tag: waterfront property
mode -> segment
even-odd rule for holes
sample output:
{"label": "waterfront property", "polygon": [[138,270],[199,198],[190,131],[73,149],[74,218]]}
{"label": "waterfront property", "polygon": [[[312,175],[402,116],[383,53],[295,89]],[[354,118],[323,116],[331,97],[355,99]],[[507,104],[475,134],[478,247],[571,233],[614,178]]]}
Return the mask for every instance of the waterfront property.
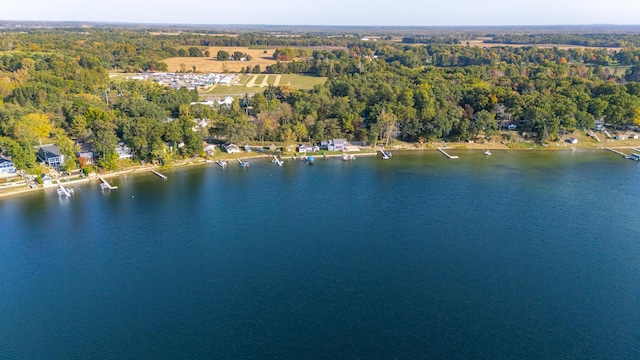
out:
{"label": "waterfront property", "polygon": [[232,143],[228,143],[228,144],[223,145],[223,149],[228,153],[230,154],[233,153],[239,153],[240,151],[240,150],[239,146]]}
{"label": "waterfront property", "polygon": [[203,151],[208,155],[213,155],[215,151],[216,146],[214,144],[210,144],[206,142],[203,142]]}
{"label": "waterfront property", "polygon": [[6,158],[0,156],[0,174],[15,174],[17,170],[16,169],[14,163],[10,160]]}
{"label": "waterfront property", "polygon": [[39,154],[41,158],[45,163],[45,164],[57,169],[59,167],[64,163],[64,156],[56,145],[51,144],[51,145],[42,146],[40,149]]}
{"label": "waterfront property", "polygon": [[82,142],[77,144],[79,148],[79,149],[76,153],[77,158],[82,158],[86,159],[86,165],[90,165],[94,164],[94,160],[95,154],[92,148],[93,148],[92,143],[86,143]]}
{"label": "waterfront property", "polygon": [[129,159],[133,158],[133,155],[131,149],[123,143],[119,143],[119,145],[115,148],[116,154],[117,154],[119,159]]}
{"label": "waterfront property", "polygon": [[47,174],[41,174],[40,177],[43,186],[51,186],[52,184],[52,178]]}
{"label": "waterfront property", "polygon": [[297,150],[297,152],[301,153],[314,152],[314,153],[319,151],[320,149],[318,146],[314,145],[303,144],[299,144]]}
{"label": "waterfront property", "polygon": [[333,139],[328,141],[327,146],[327,150],[332,151],[344,151],[346,146],[347,147],[349,146],[348,142],[344,139]]}

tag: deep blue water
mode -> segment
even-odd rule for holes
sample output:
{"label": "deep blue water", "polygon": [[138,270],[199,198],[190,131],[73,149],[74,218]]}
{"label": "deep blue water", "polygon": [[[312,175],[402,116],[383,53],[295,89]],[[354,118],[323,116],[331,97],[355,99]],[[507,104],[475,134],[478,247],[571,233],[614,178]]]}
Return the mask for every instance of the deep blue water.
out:
{"label": "deep blue water", "polygon": [[640,351],[640,164],[601,152],[496,152],[491,156],[459,150],[460,160],[450,160],[435,152],[395,154],[389,161],[364,156],[353,162],[319,158],[313,166],[289,160],[281,169],[268,161],[253,161],[249,168],[207,166],[166,172],[168,180],[144,174],[112,180],[121,189],[103,194],[96,183],[75,187],[76,196],[61,201],[53,189],[0,200],[0,359],[25,358],[126,358],[277,359],[570,358],[637,359]]}

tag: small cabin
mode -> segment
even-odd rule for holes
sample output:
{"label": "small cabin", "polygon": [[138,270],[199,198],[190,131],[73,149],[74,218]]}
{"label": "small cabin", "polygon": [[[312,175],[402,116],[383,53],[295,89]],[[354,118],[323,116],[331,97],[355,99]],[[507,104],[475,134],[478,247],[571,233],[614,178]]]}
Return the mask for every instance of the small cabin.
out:
{"label": "small cabin", "polygon": [[576,144],[578,143],[578,139],[574,138],[570,138],[565,141],[571,144]]}
{"label": "small cabin", "polygon": [[626,140],[627,138],[626,136],[619,134],[615,136],[615,139],[618,140]]}
{"label": "small cabin", "polygon": [[239,147],[237,145],[230,143],[223,146],[224,150],[228,153],[239,153],[240,151]]}
{"label": "small cabin", "polygon": [[41,174],[41,179],[43,186],[47,186],[52,185],[52,181],[51,177],[47,174],[43,174],[45,173]]}
{"label": "small cabin", "polygon": [[629,134],[629,139],[638,139],[638,135],[636,134],[631,134],[630,136]]}

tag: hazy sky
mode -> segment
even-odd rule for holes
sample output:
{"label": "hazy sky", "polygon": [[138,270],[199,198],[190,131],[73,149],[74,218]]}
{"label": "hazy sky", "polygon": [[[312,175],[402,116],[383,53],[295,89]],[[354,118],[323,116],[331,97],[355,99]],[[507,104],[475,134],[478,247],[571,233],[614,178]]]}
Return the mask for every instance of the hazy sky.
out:
{"label": "hazy sky", "polygon": [[217,24],[377,25],[413,25],[420,26],[443,25],[542,25],[565,24],[640,24],[640,0],[540,0],[536,1],[500,0],[444,0],[438,1],[400,0],[318,0],[314,1],[294,0],[216,0],[200,1],[154,0],[22,0],[18,1],[4,1],[0,7],[0,20],[46,20],[166,23]]}

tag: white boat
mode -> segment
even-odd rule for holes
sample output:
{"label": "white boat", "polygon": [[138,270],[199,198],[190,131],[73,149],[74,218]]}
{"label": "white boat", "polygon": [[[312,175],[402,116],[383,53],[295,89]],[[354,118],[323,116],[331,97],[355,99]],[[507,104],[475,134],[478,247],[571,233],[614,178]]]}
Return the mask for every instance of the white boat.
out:
{"label": "white boat", "polygon": [[343,153],[342,158],[343,161],[355,160],[356,159],[355,155],[351,154],[349,154]]}
{"label": "white boat", "polygon": [[60,184],[59,185],[57,191],[58,195],[60,196],[64,196],[69,197],[74,194],[74,190],[71,188],[66,188]]}
{"label": "white boat", "polygon": [[484,153],[484,155],[491,155],[491,152],[488,150],[487,149]]}
{"label": "white boat", "polygon": [[221,167],[226,167],[227,165],[227,164],[226,160],[217,160],[216,163],[218,165]]}

